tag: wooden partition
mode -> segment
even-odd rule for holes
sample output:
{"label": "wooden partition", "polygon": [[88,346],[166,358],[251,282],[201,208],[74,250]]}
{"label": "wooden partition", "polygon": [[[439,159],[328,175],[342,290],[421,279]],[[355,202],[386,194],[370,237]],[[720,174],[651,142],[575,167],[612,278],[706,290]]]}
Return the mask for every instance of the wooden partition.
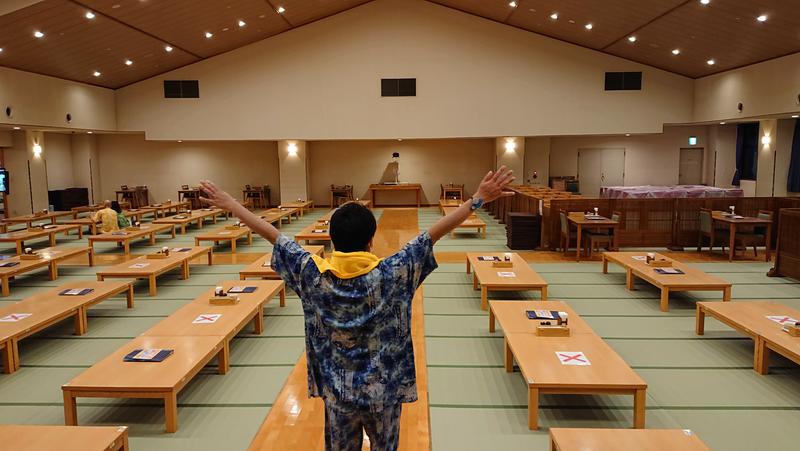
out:
{"label": "wooden partition", "polygon": [[768,275],[773,276],[778,276],[789,277],[800,280],[800,237],[797,232],[800,231],[800,208],[784,208],[780,210],[778,232],[778,242],[776,252],[775,265]]}

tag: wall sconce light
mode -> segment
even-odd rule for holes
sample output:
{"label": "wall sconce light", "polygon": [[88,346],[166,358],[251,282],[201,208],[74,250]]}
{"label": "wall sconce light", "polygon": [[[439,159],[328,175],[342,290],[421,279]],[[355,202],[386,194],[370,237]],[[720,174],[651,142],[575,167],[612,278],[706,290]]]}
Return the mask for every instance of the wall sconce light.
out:
{"label": "wall sconce light", "polygon": [[509,153],[514,152],[517,146],[515,141],[513,140],[515,139],[508,139],[506,142],[504,148],[505,146],[506,153]]}
{"label": "wall sconce light", "polygon": [[298,149],[296,143],[289,143],[287,147],[287,151],[289,156],[297,156]]}
{"label": "wall sconce light", "polygon": [[765,146],[769,146],[771,143],[771,137],[768,135],[764,135],[761,140],[761,143]]}
{"label": "wall sconce light", "polygon": [[40,158],[42,153],[42,149],[41,145],[37,142],[35,142],[32,148],[33,153],[34,157],[39,158]]}

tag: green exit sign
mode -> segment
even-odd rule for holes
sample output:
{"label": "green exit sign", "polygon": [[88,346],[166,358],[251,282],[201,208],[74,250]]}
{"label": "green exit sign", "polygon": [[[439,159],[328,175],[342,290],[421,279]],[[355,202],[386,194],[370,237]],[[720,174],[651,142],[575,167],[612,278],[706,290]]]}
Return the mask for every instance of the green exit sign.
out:
{"label": "green exit sign", "polygon": [[688,138],[688,142],[690,146],[695,146],[697,145],[699,141],[697,137],[695,136],[691,136]]}

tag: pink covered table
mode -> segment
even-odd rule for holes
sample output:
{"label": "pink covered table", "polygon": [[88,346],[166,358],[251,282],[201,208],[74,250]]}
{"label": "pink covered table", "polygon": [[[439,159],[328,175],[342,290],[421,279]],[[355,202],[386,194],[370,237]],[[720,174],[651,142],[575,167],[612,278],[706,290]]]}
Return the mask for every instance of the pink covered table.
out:
{"label": "pink covered table", "polygon": [[624,198],[710,198],[733,197],[743,197],[743,190],[739,188],[722,188],[699,185],[683,185],[663,186],[645,185],[643,186],[623,186],[601,187],[600,197],[613,199]]}

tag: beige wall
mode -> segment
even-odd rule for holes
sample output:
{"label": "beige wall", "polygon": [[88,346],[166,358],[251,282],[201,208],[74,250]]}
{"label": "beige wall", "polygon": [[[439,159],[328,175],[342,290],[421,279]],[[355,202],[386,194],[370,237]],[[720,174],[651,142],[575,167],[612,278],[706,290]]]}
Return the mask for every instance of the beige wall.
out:
{"label": "beige wall", "polygon": [[[219,56],[122,89],[117,92],[119,127],[123,130],[145,131],[149,139],[269,139],[377,139],[518,136],[639,132],[660,132],[663,123],[687,122],[691,119],[693,81],[687,78],[479,18],[421,0],[377,0],[338,15]],[[604,92],[604,71],[644,71],[644,90],[640,92]],[[379,79],[383,77],[417,77],[417,98],[380,98]],[[199,79],[201,98],[197,100],[163,100],[163,79]]]}
{"label": "beige wall", "polygon": [[[7,198],[9,216],[29,214],[33,211],[48,208],[47,179],[44,160],[48,151],[44,133],[37,132],[14,131],[13,136],[13,146],[4,151],[5,164],[10,174],[10,194]],[[43,147],[42,157],[34,157],[32,150],[34,142],[38,142]]]}
{"label": "beige wall", "polygon": [[[519,175],[515,183],[523,183],[534,185],[548,186],[549,182],[550,153],[551,149],[551,137],[532,137],[525,139],[525,151],[524,174]],[[534,180],[532,177],[533,170],[538,173],[538,178]]]}
{"label": "beige wall", "polygon": [[736,170],[736,155],[735,148],[736,144],[737,128],[734,124],[709,126],[709,149],[711,149],[709,155],[713,173],[713,177],[709,180],[709,184],[719,187],[728,188],[732,187],[731,183]]}
{"label": "beige wall", "polygon": [[[520,181],[524,175],[524,169],[526,150],[526,141],[524,137],[503,137],[495,139],[495,160],[494,169],[504,166],[508,169],[514,172]],[[508,143],[513,143],[514,147],[513,149],[507,147]]]}
{"label": "beige wall", "polygon": [[575,137],[553,137],[551,141],[550,158],[550,175],[555,176],[577,175],[578,163],[578,150],[582,148],[626,148],[625,169],[625,185],[634,185],[662,184],[669,185],[678,183],[680,147],[688,147],[688,137],[694,135],[700,139],[699,147],[707,147],[707,126],[694,126],[692,127],[667,127],[662,134],[648,135]]}
{"label": "beige wall", "polygon": [[799,193],[788,193],[787,188],[788,173],[791,161],[791,149],[795,127],[798,120],[779,120],[777,123],[777,133],[775,145],[776,150],[775,179],[775,196],[797,195]]}
{"label": "beige wall", "polygon": [[[0,67],[0,124],[26,125],[30,126],[106,130],[116,130],[116,115],[115,92],[111,90],[45,76]],[[12,106],[13,116],[9,119],[5,114],[5,106]],[[72,123],[66,123],[66,113],[72,114]]]}
{"label": "beige wall", "polygon": [[[308,158],[307,145],[306,141],[291,140],[293,141],[278,141],[278,149],[280,172],[280,203],[287,203],[301,199],[308,199]],[[289,152],[293,145],[294,152]]]}
{"label": "beige wall", "polygon": [[[354,196],[367,199],[369,184],[394,179],[394,174],[390,168],[392,152],[399,152],[400,182],[422,183],[424,192],[422,204],[437,204],[440,193],[440,184],[447,183],[465,184],[465,197],[472,194],[485,174],[493,168],[494,161],[495,143],[493,139],[448,139],[444,140],[405,140],[401,142],[394,140],[368,141],[314,141],[308,143],[309,157],[309,175],[311,198],[318,204],[329,204],[329,188],[331,184],[341,185],[350,184],[354,186]],[[379,204],[412,204],[416,201],[412,191],[400,193],[379,193]]]}
{"label": "beige wall", "polygon": [[151,201],[176,200],[178,190],[182,184],[196,185],[201,179],[210,179],[236,197],[241,198],[241,191],[245,184],[257,185],[270,184],[273,204],[279,199],[279,174],[277,148],[276,142],[161,142],[145,141],[142,135],[98,135],[97,140],[97,150],[99,159],[100,191],[96,195],[97,200],[112,199],[120,185],[149,185]]}
{"label": "beige wall", "polygon": [[72,160],[71,164],[75,187],[83,187],[88,189],[89,203],[96,203],[101,200],[100,192],[101,189],[98,152],[97,151],[96,135],[78,134],[71,135],[71,142]]}
{"label": "beige wall", "polygon": [[[695,83],[694,110],[694,121],[716,121],[746,118],[800,111],[800,52],[789,56],[699,79]],[[737,105],[740,101],[744,106],[743,114],[737,111]]]}
{"label": "beige wall", "polygon": [[47,186],[48,190],[58,190],[75,187],[74,180],[72,162],[72,151],[71,138],[69,134],[45,133],[46,151],[43,155],[46,163],[47,173]]}

